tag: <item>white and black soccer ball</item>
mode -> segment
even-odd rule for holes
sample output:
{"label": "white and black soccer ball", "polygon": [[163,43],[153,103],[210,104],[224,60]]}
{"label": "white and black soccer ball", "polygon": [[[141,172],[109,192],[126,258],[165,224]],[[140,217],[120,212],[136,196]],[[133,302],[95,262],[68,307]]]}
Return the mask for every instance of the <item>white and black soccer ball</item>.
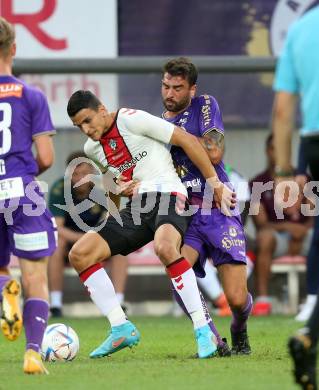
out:
{"label": "white and black soccer ball", "polygon": [[55,323],[48,326],[45,331],[42,343],[41,353],[43,360],[51,362],[58,361],[72,361],[76,356],[79,350],[79,339],[76,333],[70,326],[60,323]]}

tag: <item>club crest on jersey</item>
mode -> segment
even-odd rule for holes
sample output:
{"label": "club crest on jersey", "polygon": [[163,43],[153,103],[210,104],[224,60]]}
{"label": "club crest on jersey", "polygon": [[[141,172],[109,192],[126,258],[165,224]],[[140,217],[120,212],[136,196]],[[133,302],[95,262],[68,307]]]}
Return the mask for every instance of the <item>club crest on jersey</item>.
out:
{"label": "club crest on jersey", "polygon": [[117,142],[113,139],[110,139],[109,144],[109,145],[112,150],[116,150],[117,146]]}
{"label": "club crest on jersey", "polygon": [[230,228],[229,226],[229,236],[234,237],[238,236],[237,235],[237,231],[235,227],[231,226]]}

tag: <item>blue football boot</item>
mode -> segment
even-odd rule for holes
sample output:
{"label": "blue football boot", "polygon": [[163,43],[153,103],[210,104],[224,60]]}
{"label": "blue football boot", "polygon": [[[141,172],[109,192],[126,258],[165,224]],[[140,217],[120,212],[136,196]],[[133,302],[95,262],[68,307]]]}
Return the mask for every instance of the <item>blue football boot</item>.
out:
{"label": "blue football boot", "polygon": [[140,340],[140,334],[134,324],[129,321],[121,325],[112,327],[110,333],[104,342],[100,346],[90,353],[90,358],[98,358],[110,355],[124,348],[128,347],[132,347],[138,344]]}
{"label": "blue football boot", "polygon": [[208,358],[213,356],[218,353],[217,352],[217,347],[214,341],[214,336],[209,326],[207,325],[206,325],[202,327],[195,330],[195,337],[197,342],[198,350],[198,358]]}

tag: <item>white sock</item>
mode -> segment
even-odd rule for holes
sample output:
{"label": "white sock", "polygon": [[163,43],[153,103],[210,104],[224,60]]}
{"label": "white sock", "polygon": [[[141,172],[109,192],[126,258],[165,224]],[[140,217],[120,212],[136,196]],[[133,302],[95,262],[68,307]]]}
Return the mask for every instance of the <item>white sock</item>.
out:
{"label": "white sock", "polygon": [[112,283],[104,268],[98,264],[96,264],[80,274],[80,277],[82,281],[87,288],[92,300],[102,313],[102,314],[106,316],[110,322],[111,326],[117,326],[127,322],[125,314],[120,305],[116,296],[114,288]]}
{"label": "white sock", "polygon": [[50,305],[51,309],[52,307],[57,308],[61,308],[62,306],[62,291],[55,290],[57,291],[51,291],[50,294]]}
{"label": "white sock", "polygon": [[205,268],[206,276],[203,278],[197,278],[197,282],[200,287],[207,295],[211,300],[214,300],[218,298],[223,292],[221,285],[217,276],[217,271],[216,269],[208,259],[206,261]]}
{"label": "white sock", "polygon": [[124,294],[122,293],[118,293],[117,291],[116,296],[120,304],[122,304],[124,301]]}
{"label": "white sock", "polygon": [[316,302],[317,298],[317,295],[315,294],[308,294],[306,298],[305,305],[309,305],[314,306]]}
{"label": "white sock", "polygon": [[183,302],[188,312],[192,319],[194,329],[207,325],[207,323],[205,315],[196,280],[195,274],[189,263],[186,259],[182,259],[173,263],[169,266],[167,268],[169,274],[174,288],[179,295]]}

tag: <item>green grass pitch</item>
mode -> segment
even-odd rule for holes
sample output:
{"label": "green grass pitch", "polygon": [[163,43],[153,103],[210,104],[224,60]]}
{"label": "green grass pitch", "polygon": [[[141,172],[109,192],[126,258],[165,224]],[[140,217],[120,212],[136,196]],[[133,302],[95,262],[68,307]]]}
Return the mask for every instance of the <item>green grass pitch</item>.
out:
{"label": "green grass pitch", "polygon": [[[249,334],[253,352],[251,356],[237,356],[229,358],[215,358],[204,360],[195,359],[190,357],[197,351],[190,322],[184,318],[156,317],[140,317],[132,318],[142,333],[141,344],[132,350],[125,349],[109,357],[93,360],[88,358],[89,352],[105,339],[107,324],[103,318],[92,318],[79,319],[63,318],[61,322],[71,325],[79,335],[80,343],[80,353],[73,362],[45,364],[50,372],[50,376],[28,376],[22,373],[22,361],[24,349],[24,336],[15,342],[9,342],[2,337],[0,343],[0,389],[20,390],[37,389],[45,390],[54,389],[94,389],[117,390],[127,389],[146,390],[192,389],[235,390],[273,390],[271,389],[288,390],[299,389],[293,383],[291,372],[292,366],[286,347],[288,337],[299,327],[291,317],[273,316],[265,318],[251,318],[249,322]],[[216,321],[221,333],[229,339],[229,318],[217,318]]]}

